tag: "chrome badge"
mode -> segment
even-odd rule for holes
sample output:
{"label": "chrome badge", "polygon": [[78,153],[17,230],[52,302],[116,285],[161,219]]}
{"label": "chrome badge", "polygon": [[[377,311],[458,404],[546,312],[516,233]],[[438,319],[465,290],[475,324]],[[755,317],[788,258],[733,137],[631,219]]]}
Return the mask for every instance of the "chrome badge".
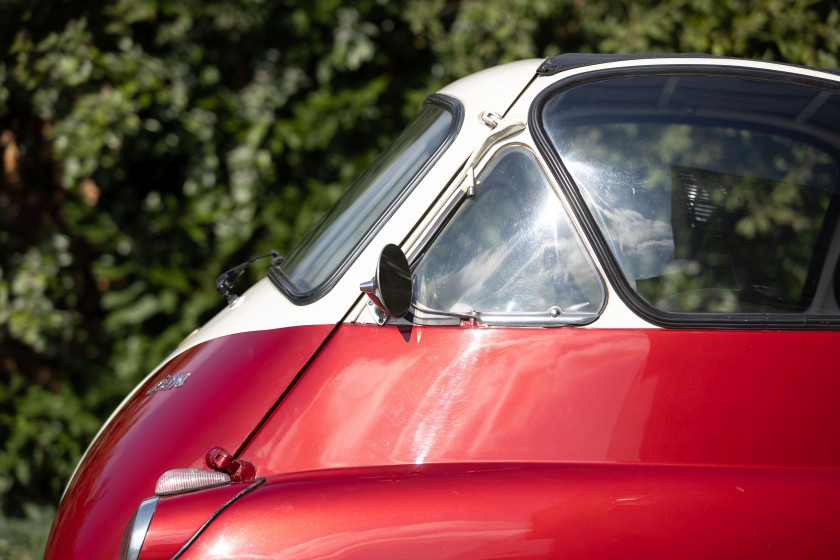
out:
{"label": "chrome badge", "polygon": [[147,396],[157,391],[164,391],[180,387],[185,383],[186,380],[190,375],[189,371],[174,375],[168,375],[157,383],[150,389],[146,393]]}

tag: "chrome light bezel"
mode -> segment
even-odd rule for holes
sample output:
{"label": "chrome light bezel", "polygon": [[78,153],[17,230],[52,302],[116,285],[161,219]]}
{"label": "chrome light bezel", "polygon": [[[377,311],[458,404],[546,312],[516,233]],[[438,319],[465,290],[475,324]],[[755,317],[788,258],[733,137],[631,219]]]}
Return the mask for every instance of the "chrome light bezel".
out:
{"label": "chrome light bezel", "polygon": [[125,530],[121,541],[119,555],[119,560],[137,560],[139,556],[153,517],[156,508],[160,498],[157,496],[146,499],[142,502],[128,524]]}

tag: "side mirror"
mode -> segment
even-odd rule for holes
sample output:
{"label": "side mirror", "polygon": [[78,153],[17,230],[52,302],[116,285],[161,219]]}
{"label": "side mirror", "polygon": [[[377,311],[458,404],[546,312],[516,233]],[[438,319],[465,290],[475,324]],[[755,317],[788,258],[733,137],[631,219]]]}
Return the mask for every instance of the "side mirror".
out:
{"label": "side mirror", "polygon": [[399,247],[393,244],[388,244],[383,248],[378,261],[374,278],[360,285],[361,291],[365,292],[380,310],[391,317],[398,318],[402,317],[408,312],[412,297],[412,283],[410,269],[405,255]]}

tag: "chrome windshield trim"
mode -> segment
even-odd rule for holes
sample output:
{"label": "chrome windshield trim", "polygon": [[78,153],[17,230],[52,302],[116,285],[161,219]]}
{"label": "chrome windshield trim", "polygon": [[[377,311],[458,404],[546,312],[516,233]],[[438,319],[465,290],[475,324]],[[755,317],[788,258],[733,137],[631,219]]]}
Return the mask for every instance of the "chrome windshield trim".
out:
{"label": "chrome windshield trim", "polygon": [[578,326],[592,323],[599,317],[599,313],[585,313],[565,312],[560,308],[555,306],[543,312],[513,313],[497,313],[472,311],[466,312],[451,312],[432,309],[414,300],[412,304],[413,320],[416,324],[438,324],[437,318],[457,318],[463,320],[473,320],[488,326],[519,327],[547,327]]}
{"label": "chrome windshield trim", "polygon": [[480,313],[478,319],[483,324],[491,326],[524,327],[554,327],[587,325],[595,321],[599,317],[599,313],[565,313],[561,312],[555,316],[550,311],[542,313],[504,314],[494,313]]}

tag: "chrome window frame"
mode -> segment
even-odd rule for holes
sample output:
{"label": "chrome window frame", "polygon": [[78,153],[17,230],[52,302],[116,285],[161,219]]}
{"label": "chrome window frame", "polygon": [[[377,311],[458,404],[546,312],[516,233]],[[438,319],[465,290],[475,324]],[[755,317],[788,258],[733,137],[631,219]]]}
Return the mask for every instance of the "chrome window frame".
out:
{"label": "chrome window frame", "polygon": [[[608,291],[596,261],[586,247],[584,240],[574,222],[574,216],[552,183],[553,176],[532,144],[519,138],[511,140],[504,139],[495,144],[489,146],[475,166],[474,177],[466,176],[464,181],[473,181],[502,152],[515,147],[522,148],[529,152],[535,165],[543,175],[548,189],[557,199],[564,211],[584,257],[589,261],[601,296],[598,311],[590,313],[564,313],[556,305],[546,312],[521,312],[517,313],[485,312],[458,313],[433,310],[422,305],[417,306],[414,298],[405,319],[410,323],[420,325],[458,325],[463,320],[473,320],[483,325],[493,327],[526,327],[535,328],[573,326],[581,326],[591,324],[601,316],[608,302]],[[445,202],[441,211],[422,234],[407,257],[412,274],[438,235],[446,228],[463,204],[474,197],[472,188],[461,188],[462,182]],[[401,321],[382,317],[383,323],[394,324]]]}

